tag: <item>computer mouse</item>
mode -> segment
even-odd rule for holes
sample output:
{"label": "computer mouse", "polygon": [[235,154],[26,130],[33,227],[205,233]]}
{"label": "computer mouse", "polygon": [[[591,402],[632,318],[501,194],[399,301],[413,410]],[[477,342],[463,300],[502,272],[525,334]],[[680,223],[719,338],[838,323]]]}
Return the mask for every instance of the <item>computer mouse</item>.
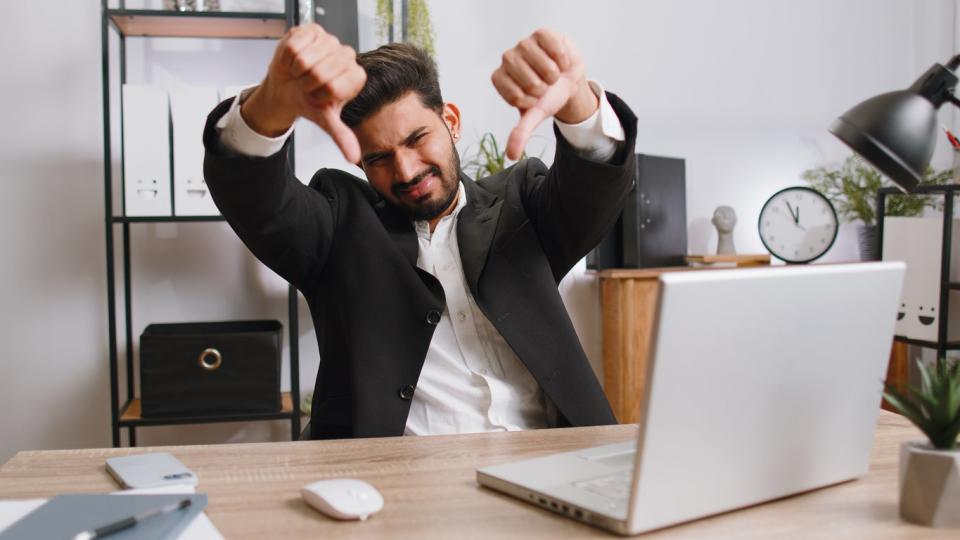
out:
{"label": "computer mouse", "polygon": [[301,494],[306,503],[315,509],[332,518],[343,520],[364,520],[383,508],[384,502],[382,495],[371,485],[365,481],[354,479],[329,479],[311,483],[301,489]]}

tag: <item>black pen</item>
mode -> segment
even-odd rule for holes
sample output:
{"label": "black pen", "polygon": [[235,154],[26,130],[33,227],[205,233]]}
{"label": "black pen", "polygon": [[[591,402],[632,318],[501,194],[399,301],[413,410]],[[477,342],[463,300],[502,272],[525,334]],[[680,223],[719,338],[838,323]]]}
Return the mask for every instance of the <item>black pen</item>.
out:
{"label": "black pen", "polygon": [[93,530],[84,531],[77,534],[73,540],[94,540],[135,526],[139,523],[150,518],[162,515],[188,507],[192,504],[191,499],[187,498],[156,509],[150,510],[104,525]]}

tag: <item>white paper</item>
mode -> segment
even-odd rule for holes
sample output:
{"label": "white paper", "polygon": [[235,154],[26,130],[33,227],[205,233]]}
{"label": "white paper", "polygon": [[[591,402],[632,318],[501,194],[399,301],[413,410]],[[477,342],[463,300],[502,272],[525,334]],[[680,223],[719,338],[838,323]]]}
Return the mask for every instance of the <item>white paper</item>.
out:
{"label": "white paper", "polygon": [[150,86],[125,84],[122,89],[123,95],[123,107],[124,196],[126,216],[172,216],[170,156],[170,124],[168,94],[164,89]]}

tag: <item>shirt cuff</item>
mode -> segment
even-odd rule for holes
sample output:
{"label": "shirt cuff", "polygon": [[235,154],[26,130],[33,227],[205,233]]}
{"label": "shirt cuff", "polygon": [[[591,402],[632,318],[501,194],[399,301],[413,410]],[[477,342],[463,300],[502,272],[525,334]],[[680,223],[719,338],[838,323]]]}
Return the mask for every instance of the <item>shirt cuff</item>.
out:
{"label": "shirt cuff", "polygon": [[619,118],[607,99],[602,86],[597,82],[592,80],[587,83],[599,100],[599,109],[582,122],[575,124],[568,124],[556,119],[554,120],[560,132],[573,148],[584,157],[598,161],[607,161],[613,157],[618,147],[618,143],[625,141],[625,132]]}
{"label": "shirt cuff", "polygon": [[255,157],[268,157],[280,151],[293,131],[293,125],[283,134],[277,137],[267,137],[256,132],[245,122],[240,111],[241,105],[257,86],[251,86],[243,90],[234,99],[228,112],[222,116],[216,125],[222,145],[229,150],[243,155]]}

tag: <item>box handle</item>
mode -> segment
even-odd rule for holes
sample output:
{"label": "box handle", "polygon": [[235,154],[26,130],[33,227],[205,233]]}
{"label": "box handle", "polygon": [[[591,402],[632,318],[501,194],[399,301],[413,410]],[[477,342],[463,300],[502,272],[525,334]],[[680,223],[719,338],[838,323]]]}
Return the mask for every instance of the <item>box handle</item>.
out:
{"label": "box handle", "polygon": [[[198,356],[198,362],[201,368],[208,371],[213,371],[219,368],[222,363],[222,355],[217,349],[211,348],[207,348]],[[212,361],[208,360],[212,357]]]}

